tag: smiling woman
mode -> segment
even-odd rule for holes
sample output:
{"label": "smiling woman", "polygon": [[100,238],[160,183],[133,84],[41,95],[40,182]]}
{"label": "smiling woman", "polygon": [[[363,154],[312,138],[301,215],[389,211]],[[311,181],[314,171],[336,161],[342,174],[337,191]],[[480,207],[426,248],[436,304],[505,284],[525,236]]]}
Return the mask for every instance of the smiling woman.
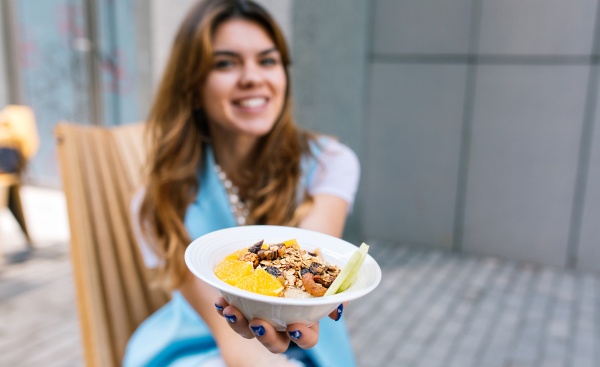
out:
{"label": "smiling woman", "polygon": [[253,144],[253,142],[270,131],[279,117],[284,105],[287,83],[287,77],[281,61],[281,56],[273,41],[264,28],[254,22],[242,19],[234,19],[221,25],[215,35],[213,43],[213,70],[209,73],[202,89],[202,104],[208,117],[208,124],[214,139],[217,133],[217,140],[225,141],[237,150],[247,150],[240,153],[240,157],[246,155]]}
{"label": "smiling woman", "polygon": [[208,365],[249,366],[264,365],[287,366],[354,366],[353,354],[342,316],[343,305],[339,305],[327,318],[309,327],[302,324],[289,324],[285,331],[278,331],[269,323],[261,319],[246,320],[238,309],[227,304],[215,289],[192,275],[184,263],[184,253],[190,241],[217,230],[244,224],[264,224],[296,226],[340,237],[357,189],[359,173],[358,159],[349,148],[333,139],[298,128],[292,119],[289,72],[290,60],[286,43],[278,26],[264,9],[252,1],[236,0],[204,0],[193,8],[180,27],[148,118],[151,146],[146,182],[132,202],[133,221],[141,251],[147,266],[159,268],[163,282],[173,293],[173,299],[140,326],[129,342],[124,360],[124,366],[201,366]]}

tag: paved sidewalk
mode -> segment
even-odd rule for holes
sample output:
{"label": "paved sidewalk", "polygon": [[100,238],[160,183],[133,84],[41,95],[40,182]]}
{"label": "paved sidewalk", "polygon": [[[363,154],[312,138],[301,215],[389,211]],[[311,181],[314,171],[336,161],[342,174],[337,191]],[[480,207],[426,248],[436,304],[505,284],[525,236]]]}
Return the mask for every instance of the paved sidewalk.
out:
{"label": "paved sidewalk", "polygon": [[[462,255],[438,249],[398,245],[371,241],[371,252],[384,271],[382,283],[373,293],[350,304],[345,313],[359,366],[422,367],[600,367],[600,276],[595,273],[578,272],[485,257]],[[83,366],[67,243],[65,232],[64,203],[56,193],[31,190],[29,197],[52,199],[52,205],[40,203],[47,216],[42,222],[53,234],[32,253],[23,253],[19,233],[7,234],[6,213],[0,212],[0,244],[7,253],[9,262],[0,272],[0,367],[51,366]]]}
{"label": "paved sidewalk", "polygon": [[461,255],[438,249],[427,249],[411,246],[396,246],[374,242],[372,246],[375,258],[383,268],[383,282],[374,293],[350,305],[347,314],[354,346],[361,366],[468,367],[600,367],[600,278],[598,274],[578,272],[484,257]]}

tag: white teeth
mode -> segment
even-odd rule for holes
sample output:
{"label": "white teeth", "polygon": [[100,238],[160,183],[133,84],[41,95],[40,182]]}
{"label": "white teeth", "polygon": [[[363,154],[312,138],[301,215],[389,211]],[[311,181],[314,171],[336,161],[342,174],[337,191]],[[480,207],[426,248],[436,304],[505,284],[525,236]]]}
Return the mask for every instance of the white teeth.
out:
{"label": "white teeth", "polygon": [[254,108],[259,107],[267,103],[265,98],[250,98],[248,99],[244,99],[239,102],[240,106],[245,107]]}

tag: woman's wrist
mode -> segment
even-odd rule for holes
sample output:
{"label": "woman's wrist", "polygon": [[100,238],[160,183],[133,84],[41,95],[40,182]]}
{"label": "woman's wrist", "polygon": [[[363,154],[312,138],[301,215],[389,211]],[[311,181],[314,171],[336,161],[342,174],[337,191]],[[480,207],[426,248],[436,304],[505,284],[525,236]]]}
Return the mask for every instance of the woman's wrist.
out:
{"label": "woman's wrist", "polygon": [[264,352],[266,353],[261,353],[250,366],[254,367],[258,367],[271,366],[277,367],[282,366],[292,366],[296,365],[289,360],[285,354],[274,354],[268,351]]}

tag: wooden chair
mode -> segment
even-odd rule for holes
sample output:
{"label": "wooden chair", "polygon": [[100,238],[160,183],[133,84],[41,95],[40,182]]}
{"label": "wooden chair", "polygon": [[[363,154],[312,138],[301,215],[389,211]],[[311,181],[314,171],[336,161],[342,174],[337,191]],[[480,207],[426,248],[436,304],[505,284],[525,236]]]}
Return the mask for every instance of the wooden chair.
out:
{"label": "wooden chair", "polygon": [[168,298],[164,293],[149,287],[152,274],[144,267],[131,227],[129,203],[132,196],[139,187],[143,163],[146,153],[142,123],[110,128],[61,123],[55,129],[64,192],[66,197],[71,237],[71,254],[86,366],[120,366],[126,344],[133,331],[145,318],[166,302]]}

